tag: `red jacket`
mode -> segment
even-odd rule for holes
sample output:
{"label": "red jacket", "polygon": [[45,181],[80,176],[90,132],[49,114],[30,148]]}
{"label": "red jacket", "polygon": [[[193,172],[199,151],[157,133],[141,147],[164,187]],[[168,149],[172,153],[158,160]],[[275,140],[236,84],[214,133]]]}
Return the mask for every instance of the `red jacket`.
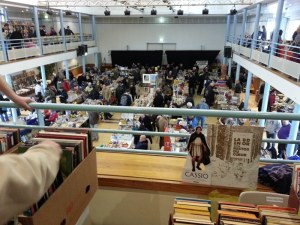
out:
{"label": "red jacket", "polygon": [[269,107],[273,106],[275,102],[275,95],[274,94],[270,94],[269,96],[269,100],[268,103]]}
{"label": "red jacket", "polygon": [[49,117],[48,121],[53,122],[55,122],[58,117],[58,114],[56,112],[52,112]]}
{"label": "red jacket", "polygon": [[63,83],[63,87],[62,87],[64,91],[68,92],[69,90],[70,92],[71,87],[70,89],[70,85],[68,81],[64,81]]}

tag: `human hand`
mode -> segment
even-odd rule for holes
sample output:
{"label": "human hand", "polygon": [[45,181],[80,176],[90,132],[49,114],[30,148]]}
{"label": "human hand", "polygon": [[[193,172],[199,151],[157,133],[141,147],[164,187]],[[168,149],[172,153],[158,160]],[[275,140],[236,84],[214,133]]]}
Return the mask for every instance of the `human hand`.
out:
{"label": "human hand", "polygon": [[43,141],[38,145],[44,145],[48,147],[51,146],[53,150],[59,152],[57,153],[62,154],[62,150],[60,145],[57,143],[53,141],[47,140]]}
{"label": "human hand", "polygon": [[22,97],[17,95],[14,99],[12,99],[17,105],[22,107],[23,108],[28,110],[32,110],[32,109],[29,105],[29,103],[34,102],[35,102],[34,99],[27,97]]}

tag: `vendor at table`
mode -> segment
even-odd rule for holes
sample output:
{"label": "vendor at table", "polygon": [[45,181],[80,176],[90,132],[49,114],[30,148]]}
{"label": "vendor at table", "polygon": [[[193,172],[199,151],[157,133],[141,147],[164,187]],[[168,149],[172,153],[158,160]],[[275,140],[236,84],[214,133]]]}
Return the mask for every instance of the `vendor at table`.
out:
{"label": "vendor at table", "polygon": [[149,144],[148,141],[145,135],[141,135],[139,139],[139,142],[136,144],[135,149],[148,150],[148,147],[151,147],[147,145],[149,145],[150,141],[149,140]]}

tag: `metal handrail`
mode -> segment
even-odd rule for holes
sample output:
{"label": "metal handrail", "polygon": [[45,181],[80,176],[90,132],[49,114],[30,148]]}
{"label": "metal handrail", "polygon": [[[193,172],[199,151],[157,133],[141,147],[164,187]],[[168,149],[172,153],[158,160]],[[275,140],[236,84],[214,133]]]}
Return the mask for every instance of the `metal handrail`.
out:
{"label": "metal handrail", "polygon": [[[300,114],[284,113],[272,113],[250,112],[235,111],[188,109],[178,109],[160,108],[138,107],[107,106],[97,105],[85,105],[71,104],[36,103],[30,103],[31,107],[38,110],[43,109],[68,110],[83,111],[113,112],[128,113],[134,113],[139,114],[143,113],[150,114],[156,114],[181,115],[208,116],[215,117],[220,116],[224,117],[270,119],[277,119],[300,120]],[[176,153],[178,152],[150,151],[146,151],[131,149],[126,150],[119,148],[97,147],[96,150],[100,152],[102,151],[109,152],[118,152],[136,154],[160,155],[169,156],[185,157],[188,153],[184,152]],[[85,128],[86,129],[94,132],[103,133],[112,133],[127,134],[140,135],[140,131],[131,131],[107,129]],[[17,125],[4,123],[0,123],[0,126],[5,127],[10,127],[32,129],[64,129],[66,128],[61,128],[45,126],[23,125]],[[143,131],[143,134],[151,136],[163,136],[184,137],[188,137],[189,134],[161,132],[151,132]],[[300,144],[300,140],[285,140],[267,139],[263,139],[262,142],[280,143]],[[286,161],[284,160],[279,160],[261,159],[261,162],[286,163],[292,163],[297,161],[291,160]],[[0,108],[3,107],[14,108],[18,106],[14,103],[0,101]]]}
{"label": "metal handrail", "polygon": [[[61,129],[63,130],[66,128],[53,127],[49,126],[31,125],[24,125],[16,124],[18,125],[5,123],[0,123],[2,128],[3,127],[10,127],[22,129],[22,128],[31,129],[50,129],[57,130]],[[101,133],[121,134],[125,134],[140,135],[142,131],[128,130],[120,130],[106,129],[90,128],[86,128],[94,132]],[[178,133],[159,132],[143,131],[143,134],[147,136],[158,136],[163,137],[167,135],[167,136],[174,137],[190,137],[190,134]],[[300,144],[300,140],[293,140],[273,139],[262,139],[262,142],[276,143],[291,144]]]}
{"label": "metal handrail", "polygon": [[[49,109],[62,110],[85,111],[112,112],[127,113],[160,115],[163,114],[171,115],[198,116],[222,117],[243,118],[268,119],[296,120],[300,120],[300,114],[292,113],[275,113],[263,112],[241,111],[217,110],[186,109],[179,109],[165,108],[143,107],[134,107],[116,106],[94,105],[84,105],[84,110],[82,107],[83,105],[73,104],[51,103],[30,103],[30,106],[35,109]],[[15,103],[11,102],[0,102],[0,107],[12,108],[16,108],[18,107]]]}

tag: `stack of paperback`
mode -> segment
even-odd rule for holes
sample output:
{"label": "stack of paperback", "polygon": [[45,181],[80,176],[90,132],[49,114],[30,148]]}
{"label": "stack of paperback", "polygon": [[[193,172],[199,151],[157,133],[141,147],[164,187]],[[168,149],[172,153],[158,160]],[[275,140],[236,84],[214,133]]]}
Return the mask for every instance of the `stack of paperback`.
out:
{"label": "stack of paperback", "polygon": [[218,224],[223,225],[236,225],[261,224],[260,222],[259,215],[259,211],[255,205],[253,204],[235,203],[223,202],[219,202],[218,219]]}
{"label": "stack of paperback", "polygon": [[211,206],[211,202],[212,201],[208,200],[189,198],[181,198],[179,197],[175,199],[174,206],[174,213],[170,215],[169,225],[189,225],[194,224],[201,225],[214,225],[214,224],[211,220],[210,214]]}
{"label": "stack of paperback", "polygon": [[18,129],[10,128],[0,128],[0,154],[2,154],[10,152],[10,150],[20,142],[19,134],[19,130]]}
{"label": "stack of paperback", "polygon": [[57,142],[61,147],[63,151],[62,157],[60,163],[60,169],[54,182],[49,189],[41,199],[24,213],[24,215],[29,216],[33,216],[36,211],[40,208],[62,183],[72,172],[87,156],[92,149],[92,144],[89,131],[77,129],[74,133],[72,132],[55,132],[41,131],[35,135],[37,137],[32,138],[30,142],[22,144],[18,147],[18,153],[22,153],[28,150],[32,146],[41,142],[45,140],[51,140]]}
{"label": "stack of paperback", "polygon": [[271,206],[258,206],[260,213],[261,220],[263,225],[300,225],[300,218],[298,214],[297,216],[297,210],[294,208],[283,207]]}

